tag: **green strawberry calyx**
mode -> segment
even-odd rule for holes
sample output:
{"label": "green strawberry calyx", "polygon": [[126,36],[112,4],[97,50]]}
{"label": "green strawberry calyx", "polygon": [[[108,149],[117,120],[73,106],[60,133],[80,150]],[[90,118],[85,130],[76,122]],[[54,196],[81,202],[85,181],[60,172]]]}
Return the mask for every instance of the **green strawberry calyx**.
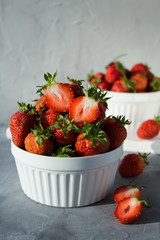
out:
{"label": "green strawberry calyx", "polygon": [[123,74],[125,74],[125,69],[122,63],[118,61],[115,61],[114,63],[117,70],[119,72]]}
{"label": "green strawberry calyx", "polygon": [[131,123],[132,122],[127,119],[124,118],[126,117],[122,115],[114,116],[110,115],[112,116],[108,116],[112,119],[115,119],[117,123],[121,123],[123,125],[130,125]]}
{"label": "green strawberry calyx", "polygon": [[107,91],[105,90],[99,89],[95,87],[90,86],[92,87],[88,88],[90,89],[84,90],[85,95],[89,98],[91,98],[95,100],[96,102],[100,102],[101,103],[107,108],[108,108],[108,105],[107,101],[112,97],[106,97],[107,93]]}
{"label": "green strawberry calyx", "polygon": [[68,80],[72,83],[78,85],[82,88],[83,88],[82,83],[83,82],[85,81],[83,80],[78,80],[67,77]]}
{"label": "green strawberry calyx", "polygon": [[65,146],[60,146],[55,152],[51,153],[51,156],[56,157],[70,157],[69,153],[73,153],[76,151],[71,149],[72,145],[67,145]]}
{"label": "green strawberry calyx", "polygon": [[64,136],[65,137],[66,137],[69,131],[73,131],[78,132],[79,130],[79,128],[74,124],[73,123],[74,119],[71,120],[71,118],[70,120],[68,114],[64,115],[66,116],[63,116],[59,114],[54,118],[55,123],[51,125],[50,124],[50,129],[56,128],[58,130],[62,130],[62,132]]}
{"label": "green strawberry calyx", "polygon": [[37,107],[30,104],[26,104],[22,102],[17,102],[19,106],[19,110],[26,113],[32,114],[34,114],[32,115],[37,114],[36,108]]}
{"label": "green strawberry calyx", "polygon": [[158,123],[160,126],[160,116],[154,116],[154,121]]}
{"label": "green strawberry calyx", "polygon": [[40,88],[37,90],[37,93],[41,92],[42,90],[46,89],[55,83],[55,79],[57,75],[57,69],[56,71],[53,75],[53,77],[48,71],[47,74],[44,74],[44,78],[47,83],[45,85],[41,86],[36,86]]}
{"label": "green strawberry calyx", "polygon": [[148,208],[150,208],[150,205],[149,204],[146,200],[139,198],[137,194],[135,192],[135,197],[137,200],[137,201],[142,203],[142,205]]}
{"label": "green strawberry calyx", "polygon": [[34,125],[34,129],[31,129],[31,133],[35,135],[36,137],[36,141],[38,145],[40,145],[42,141],[42,139],[45,139],[46,140],[52,137],[53,137],[51,131],[49,127],[45,129],[43,127],[40,123],[39,125]]}
{"label": "green strawberry calyx", "polygon": [[142,153],[138,152],[138,154],[144,161],[146,165],[149,165],[149,162],[147,161],[148,157],[151,153]]}
{"label": "green strawberry calyx", "polygon": [[131,92],[136,92],[135,85],[135,84],[132,80],[132,78],[128,79],[125,74],[122,78],[123,84],[123,86],[126,86],[129,90]]}
{"label": "green strawberry calyx", "polygon": [[107,142],[107,139],[106,138],[103,130],[101,130],[100,126],[104,120],[102,120],[96,123],[88,124],[90,123],[85,122],[84,127],[82,127],[81,131],[80,129],[81,133],[84,133],[84,137],[79,140],[83,140],[88,139],[92,141],[93,148],[94,147],[96,147],[98,141],[99,141],[105,146]]}
{"label": "green strawberry calyx", "polygon": [[153,91],[160,91],[160,78],[156,77],[153,77],[155,78],[151,81],[150,86],[151,86]]}

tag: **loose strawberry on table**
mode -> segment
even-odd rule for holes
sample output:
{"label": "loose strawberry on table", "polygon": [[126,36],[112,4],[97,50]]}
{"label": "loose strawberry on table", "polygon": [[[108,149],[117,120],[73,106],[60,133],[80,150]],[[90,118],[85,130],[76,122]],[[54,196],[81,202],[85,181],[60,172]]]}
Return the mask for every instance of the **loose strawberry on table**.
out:
{"label": "loose strawberry on table", "polygon": [[37,116],[36,107],[31,105],[31,104],[26,105],[25,103],[20,103],[18,102],[19,107],[19,111],[15,113],[11,116],[10,123],[10,129],[12,137],[12,141],[13,141],[15,145],[21,148],[24,148],[24,141],[25,137],[29,134],[34,125],[38,123],[37,118]]}
{"label": "loose strawberry on table", "polygon": [[[69,113],[70,119],[74,119],[74,123],[79,126],[83,126],[85,122],[90,123],[92,123],[100,120],[105,117],[105,112],[108,106],[107,101],[109,98],[105,97],[107,93],[101,90],[94,87],[92,87],[85,91],[85,96],[81,96],[73,100],[69,108]],[[102,106],[103,104],[103,108]]]}
{"label": "loose strawberry on table", "polygon": [[121,186],[117,188],[116,189],[114,192],[114,200],[117,204],[118,203],[123,200],[130,197],[135,197],[136,194],[140,199],[141,197],[141,189],[145,188],[143,187],[145,186],[139,187],[138,187],[135,185],[124,185],[122,186]]}
{"label": "loose strawberry on table", "polygon": [[41,124],[37,126],[35,126],[35,128],[30,131],[32,132],[28,134],[25,139],[24,144],[25,142],[25,147],[26,151],[30,152],[31,153],[42,155],[49,155],[50,150],[51,151],[54,151],[55,147],[55,145],[52,140],[52,136],[51,132],[49,128],[44,130]]}
{"label": "loose strawberry on table", "polygon": [[126,177],[135,177],[141,174],[144,170],[144,168],[150,163],[147,160],[150,153],[131,153],[126,155],[125,155],[119,167],[119,172],[121,176]]}
{"label": "loose strawberry on table", "polygon": [[54,72],[56,73],[52,76],[50,73],[44,74],[44,77],[47,83],[43,86],[38,86],[40,87],[38,91],[36,92],[41,92],[43,89],[45,92],[47,104],[49,108],[53,108],[58,111],[61,112],[67,112],[71,103],[74,98],[74,93],[71,87],[67,84],[63,83],[59,83],[55,81],[56,75],[57,77],[57,72]]}
{"label": "loose strawberry on table", "polygon": [[160,116],[156,116],[156,117],[153,118],[155,119],[150,119],[143,122],[139,127],[137,131],[137,136],[142,139],[151,139],[157,136],[158,136],[158,135],[160,131]]}
{"label": "loose strawberry on table", "polygon": [[148,203],[144,200],[140,199],[137,195],[134,197],[127,198],[119,202],[115,210],[114,214],[117,219],[120,223],[125,224],[133,222],[137,219],[139,218],[142,213],[142,205],[146,206],[144,207],[149,207]]}

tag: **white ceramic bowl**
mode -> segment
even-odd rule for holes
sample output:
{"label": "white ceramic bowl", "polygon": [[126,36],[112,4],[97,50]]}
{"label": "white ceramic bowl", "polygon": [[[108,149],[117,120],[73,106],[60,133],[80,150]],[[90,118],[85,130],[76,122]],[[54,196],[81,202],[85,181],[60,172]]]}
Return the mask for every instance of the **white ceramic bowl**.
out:
{"label": "white ceramic bowl", "polygon": [[160,91],[155,92],[141,93],[125,93],[117,92],[107,91],[107,96],[111,97],[112,98],[108,100],[108,106],[109,110],[106,111],[106,115],[115,115],[113,116],[121,115],[125,115],[126,119],[127,119],[133,122],[129,125],[126,125],[126,130],[127,128],[128,133],[136,131],[142,122],[149,119],[153,119],[154,116],[160,114]]}
{"label": "white ceramic bowl", "polygon": [[83,157],[62,158],[32,154],[19,148],[11,141],[11,151],[15,159],[21,186],[24,192],[28,197],[37,202],[48,205],[58,207],[78,207],[92,204],[103,199],[108,195],[112,188],[120,161],[120,157],[122,156],[122,146],[110,152],[93,156]]}

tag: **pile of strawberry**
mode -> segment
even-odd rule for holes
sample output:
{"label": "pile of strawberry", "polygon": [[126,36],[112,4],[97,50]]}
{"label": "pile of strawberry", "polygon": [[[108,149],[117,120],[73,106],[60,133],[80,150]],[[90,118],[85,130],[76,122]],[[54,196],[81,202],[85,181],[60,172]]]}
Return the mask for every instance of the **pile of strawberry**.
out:
{"label": "pile of strawberry", "polygon": [[27,151],[35,154],[65,157],[71,156],[86,156],[104,153],[119,147],[128,135],[124,126],[131,123],[122,116],[115,117],[111,116],[105,119],[105,113],[108,106],[107,102],[109,98],[105,97],[107,93],[94,87],[84,90],[82,85],[82,81],[68,78],[69,83],[60,83],[55,80],[57,73],[56,71],[53,76],[49,73],[43,75],[47,83],[43,86],[39,86],[37,93],[40,93],[41,95],[34,105],[29,104],[19,103],[19,111],[13,114],[10,120],[10,130],[12,135],[12,139],[15,145]]}
{"label": "pile of strawberry", "polygon": [[147,92],[160,91],[160,77],[155,76],[150,70],[150,69],[146,64],[140,63],[136,63],[130,70],[124,67],[124,66],[121,62],[117,61],[112,61],[114,62],[109,63],[106,68],[106,73],[99,72],[95,74],[94,74],[93,70],[89,75],[88,73],[88,80],[89,84],[98,88],[112,91],[117,92],[131,92],[135,93],[142,92]]}

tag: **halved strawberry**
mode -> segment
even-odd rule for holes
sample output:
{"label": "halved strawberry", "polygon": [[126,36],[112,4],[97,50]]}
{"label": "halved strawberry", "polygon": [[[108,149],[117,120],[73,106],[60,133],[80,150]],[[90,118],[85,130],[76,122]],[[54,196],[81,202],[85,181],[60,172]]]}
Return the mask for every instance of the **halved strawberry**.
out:
{"label": "halved strawberry", "polygon": [[137,196],[133,197],[127,198],[122,201],[119,202],[114,213],[115,216],[119,222],[125,224],[135,221],[141,215],[142,211],[142,205],[149,207],[148,203],[144,200],[142,200]]}
{"label": "halved strawberry", "polygon": [[98,120],[96,119],[101,120],[99,117],[100,114],[102,114],[102,103],[103,105],[103,111],[105,111],[107,107],[107,100],[110,98],[105,98],[106,92],[101,92],[103,91],[94,87],[91,87],[87,92],[86,90],[85,96],[77,97],[79,98],[74,99],[70,106],[69,111],[69,115],[71,119],[74,119],[74,123],[79,126],[83,126],[84,124],[84,122],[91,123],[95,122]]}
{"label": "halved strawberry", "polygon": [[135,185],[136,186],[128,185],[124,185],[122,186],[121,186],[117,188],[116,189],[114,192],[114,200],[117,204],[118,203],[123,200],[130,197],[135,197],[135,193],[140,199],[141,195],[141,189],[145,188],[143,187],[138,187]]}
{"label": "halved strawberry", "polygon": [[54,72],[56,73],[52,76],[50,73],[44,74],[44,77],[47,82],[47,84],[43,86],[40,86],[40,89],[36,92],[40,92],[43,90],[45,91],[47,104],[49,108],[53,108],[58,111],[63,112],[67,112],[71,103],[74,98],[74,94],[72,89],[70,88],[68,84],[63,83],[59,83],[55,81],[55,78],[57,74],[57,72]]}

